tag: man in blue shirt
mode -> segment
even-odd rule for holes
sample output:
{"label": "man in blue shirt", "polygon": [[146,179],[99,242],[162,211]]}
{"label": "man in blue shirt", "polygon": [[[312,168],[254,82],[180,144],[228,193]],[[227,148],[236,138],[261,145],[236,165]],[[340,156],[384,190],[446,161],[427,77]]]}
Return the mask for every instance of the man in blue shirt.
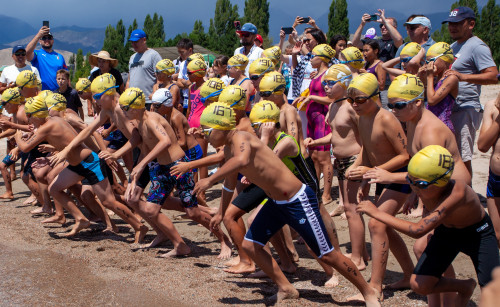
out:
{"label": "man in blue shirt", "polygon": [[[63,56],[52,49],[54,41],[53,35],[50,32],[50,28],[43,26],[27,46],[26,49],[26,59],[31,62],[32,65],[37,68],[40,74],[42,85],[42,90],[47,90],[56,91],[59,87],[56,80],[56,74],[59,69],[67,69],[67,67]],[[38,40],[42,48],[39,50],[35,50],[35,49]]]}

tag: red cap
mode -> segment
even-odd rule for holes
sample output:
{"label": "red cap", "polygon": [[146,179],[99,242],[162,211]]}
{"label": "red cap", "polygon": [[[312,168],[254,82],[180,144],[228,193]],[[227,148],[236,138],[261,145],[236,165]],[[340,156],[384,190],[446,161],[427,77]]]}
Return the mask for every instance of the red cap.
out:
{"label": "red cap", "polygon": [[262,43],[263,43],[263,39],[262,39],[261,35],[257,34],[255,40],[261,41],[259,42]]}

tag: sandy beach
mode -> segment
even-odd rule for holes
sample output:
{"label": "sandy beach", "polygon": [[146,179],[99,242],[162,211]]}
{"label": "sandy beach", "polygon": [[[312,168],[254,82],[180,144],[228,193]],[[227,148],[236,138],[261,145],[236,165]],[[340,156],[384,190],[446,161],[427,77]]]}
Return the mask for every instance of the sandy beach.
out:
{"label": "sandy beach", "polygon": [[[62,227],[54,224],[45,226],[39,222],[45,217],[32,217],[29,212],[35,207],[21,204],[30,195],[25,185],[18,178],[13,184],[16,200],[0,202],[0,288],[0,305],[5,306],[34,305],[39,306],[91,306],[95,305],[116,306],[128,305],[133,306],[215,306],[231,304],[261,306],[271,303],[266,299],[278,290],[270,279],[251,279],[244,276],[226,273],[222,270],[224,261],[217,259],[220,244],[205,228],[187,220],[174,220],[174,224],[193,252],[189,257],[172,259],[157,258],[157,255],[170,250],[173,246],[169,241],[158,248],[142,250],[132,248],[133,232],[124,222],[115,216],[112,217],[119,228],[119,235],[106,235],[101,232],[104,227],[96,223],[73,238],[60,238],[58,234],[69,231],[74,221],[67,215],[68,223]],[[341,276],[339,286],[329,289],[322,286],[327,279],[319,265],[307,252],[304,246],[296,244],[301,257],[296,274],[288,277],[301,294],[299,299],[285,303],[284,306],[314,306],[326,304],[348,306],[344,299],[357,293],[356,288]],[[474,171],[473,186],[485,206],[486,185],[488,176],[489,153],[481,153],[476,149],[472,163]],[[401,291],[384,291],[384,306],[426,306],[425,298],[409,290]],[[462,253],[453,262],[458,278],[476,278],[472,262]],[[334,217],[343,253],[350,252],[350,246],[347,222],[339,217]],[[390,255],[385,283],[391,283],[401,278],[402,273],[394,257]],[[481,98],[482,103],[495,98],[500,90],[500,85],[484,86]],[[207,191],[207,200],[212,208],[219,206],[220,184]],[[477,286],[469,306],[479,305],[480,290]],[[414,239],[404,236],[415,264],[412,248]],[[365,279],[369,278],[371,270],[371,262],[362,273]],[[332,196],[337,199],[337,181],[335,177]],[[145,238],[148,243],[155,237],[151,230]],[[166,211],[167,216],[173,219],[179,212]],[[329,212],[338,205],[335,201],[327,206]],[[0,152],[5,153],[5,141],[1,141]],[[0,193],[4,193],[4,184],[0,182]],[[370,243],[368,230],[365,236]],[[404,214],[397,217],[407,218]]]}

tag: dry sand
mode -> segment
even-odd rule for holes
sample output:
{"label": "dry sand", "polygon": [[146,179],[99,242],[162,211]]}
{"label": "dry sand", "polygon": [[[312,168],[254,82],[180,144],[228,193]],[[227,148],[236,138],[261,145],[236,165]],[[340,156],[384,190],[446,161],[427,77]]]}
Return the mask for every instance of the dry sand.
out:
{"label": "dry sand", "polygon": [[[261,305],[269,303],[266,299],[278,290],[269,279],[257,280],[222,272],[222,261],[218,260],[219,245],[206,229],[186,220],[174,221],[181,235],[194,252],[189,257],[174,259],[160,259],[155,256],[171,249],[172,245],[167,243],[157,249],[145,250],[132,250],[133,233],[129,227],[117,218],[113,217],[120,230],[119,235],[102,235],[100,225],[93,225],[91,229],[83,231],[72,239],[59,238],[57,234],[68,231],[74,222],[69,218],[66,227],[40,225],[41,217],[30,217],[29,211],[34,207],[21,205],[28,194],[25,185],[18,179],[13,184],[16,197],[14,201],[0,203],[0,277],[0,301],[3,306],[22,305],[59,306],[108,305],[112,306],[127,305],[163,306],[202,305],[214,306],[227,304],[250,305]],[[345,298],[358,292],[345,278],[340,277],[340,285],[332,289],[321,287],[327,279],[320,267],[308,254],[303,245],[296,245],[301,257],[296,275],[289,278],[300,293],[300,299],[286,303],[291,306],[312,306],[327,304],[346,306]],[[480,153],[476,150],[473,161],[474,174],[473,186],[485,205],[485,192],[488,173],[489,155]],[[410,291],[385,291],[385,306],[426,306],[425,298]],[[459,278],[476,278],[471,261],[462,254],[453,262]],[[335,221],[339,235],[342,252],[350,252],[347,222],[336,217]],[[402,277],[401,270],[391,254],[389,258],[385,283],[391,283]],[[206,192],[210,207],[218,207],[220,184]],[[500,89],[498,86],[483,86],[482,102],[494,98]],[[480,288],[476,288],[469,306],[474,306],[479,303]],[[368,280],[371,270],[371,262],[362,274]],[[411,250],[414,239],[403,236]],[[333,195],[337,197],[337,186],[334,178]],[[146,237],[147,241],[153,240],[154,235],[152,231]],[[334,202],[326,207],[329,211],[336,207]],[[177,212],[164,212],[171,217],[177,216]],[[0,185],[0,193],[3,193],[3,181]]]}

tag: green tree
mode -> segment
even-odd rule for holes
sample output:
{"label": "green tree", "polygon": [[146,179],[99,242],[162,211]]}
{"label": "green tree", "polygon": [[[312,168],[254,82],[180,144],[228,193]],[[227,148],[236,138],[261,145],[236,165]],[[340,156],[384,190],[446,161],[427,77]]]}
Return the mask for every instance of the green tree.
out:
{"label": "green tree", "polygon": [[162,16],[158,16],[155,12],[153,18],[148,14],[145,19],[143,29],[145,33],[146,33],[148,37],[147,39],[148,47],[160,47],[165,45],[164,21]]}
{"label": "green tree", "polygon": [[330,10],[328,16],[328,32],[327,36],[331,37],[334,35],[340,34],[349,37],[349,20],[347,16],[348,14],[348,8],[346,0],[333,0],[330,6]]}
{"label": "green tree", "polygon": [[217,0],[215,11],[214,18],[210,19],[210,23],[208,35],[208,43],[209,49],[219,52],[228,56],[232,56],[236,47],[238,46],[238,36],[235,34],[234,23],[239,18],[237,5],[231,5],[230,0]]}
{"label": "green tree", "polygon": [[124,46],[125,36],[125,27],[121,19],[117,22],[116,28],[110,25],[106,29],[105,33],[105,37],[102,50],[109,52],[110,56],[118,60],[118,70],[123,71],[127,71],[129,58],[131,54],[130,50]]}
{"label": "green tree", "polygon": [[189,39],[195,44],[203,46],[206,46],[207,40],[207,34],[206,34],[201,20],[196,20],[192,31],[189,35]]}
{"label": "green tree", "polygon": [[78,49],[75,61],[75,66],[73,78],[71,80],[74,85],[77,82],[79,78],[87,78],[90,74],[91,67],[89,62],[88,61],[89,55],[90,57],[90,51],[87,55],[85,59],[83,55],[82,49]]}
{"label": "green tree", "polygon": [[257,27],[259,34],[263,37],[267,37],[269,34],[269,21],[270,17],[269,8],[269,2],[266,0],[245,0],[244,15],[243,22],[245,23],[249,22],[253,24]]}

